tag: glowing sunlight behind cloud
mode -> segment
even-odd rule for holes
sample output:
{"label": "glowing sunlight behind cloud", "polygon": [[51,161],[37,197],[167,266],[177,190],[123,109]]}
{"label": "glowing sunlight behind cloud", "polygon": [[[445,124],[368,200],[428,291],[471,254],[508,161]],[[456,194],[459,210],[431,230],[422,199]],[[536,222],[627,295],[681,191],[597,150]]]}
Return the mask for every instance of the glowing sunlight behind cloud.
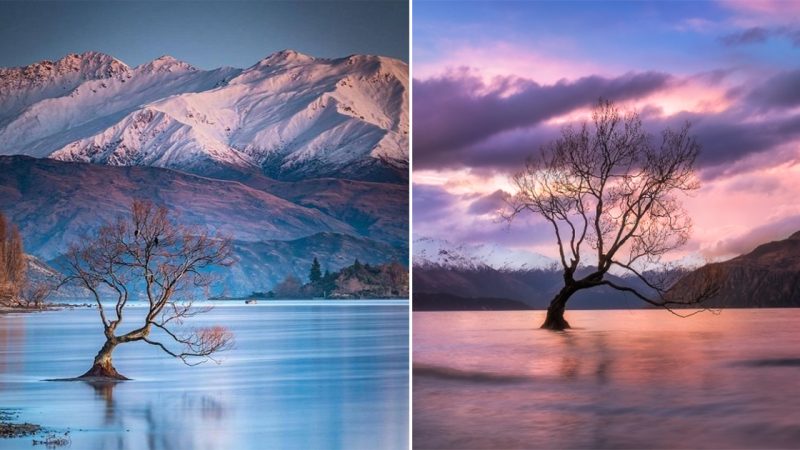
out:
{"label": "glowing sunlight behind cloud", "polygon": [[[731,258],[767,241],[784,238],[800,229],[800,208],[795,200],[800,193],[800,89],[800,28],[786,26],[785,21],[800,14],[797,3],[780,1],[726,1],[687,5],[677,3],[592,5],[532,3],[488,6],[480,2],[462,4],[454,12],[443,2],[421,4],[414,32],[415,57],[414,104],[414,232],[416,237],[458,238],[470,243],[504,242],[508,247],[537,249],[552,256],[555,249],[545,244],[548,235],[534,236],[539,219],[530,218],[530,230],[516,224],[509,232],[487,208],[513,192],[509,177],[544,144],[557,137],[562,127],[589,119],[592,105],[601,97],[611,99],[623,108],[637,109],[651,134],[689,121],[703,149],[697,163],[703,188],[684,201],[694,224],[691,242],[671,258],[697,262],[706,258]],[[503,17],[502,27],[487,17]],[[604,23],[604,30],[588,25]]]}

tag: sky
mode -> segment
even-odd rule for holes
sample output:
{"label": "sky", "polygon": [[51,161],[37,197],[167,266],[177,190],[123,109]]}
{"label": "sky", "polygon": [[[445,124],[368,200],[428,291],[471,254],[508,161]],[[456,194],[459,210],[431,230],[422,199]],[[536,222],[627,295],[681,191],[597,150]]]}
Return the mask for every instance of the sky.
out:
{"label": "sky", "polygon": [[668,259],[690,262],[726,259],[752,250],[757,244],[784,238],[800,229],[800,64],[800,2],[782,1],[731,0],[727,1],[538,2],[416,1],[413,10],[413,238],[445,239],[455,244],[496,244],[556,257],[552,234],[540,219],[529,215],[507,226],[496,215],[512,189],[509,177],[544,144],[556,137],[564,125],[583,121],[600,96],[611,100],[624,109],[637,110],[651,133],[689,121],[702,149],[697,165],[702,188],[682,200],[694,223],[691,240]]}
{"label": "sky", "polygon": [[27,65],[44,59],[57,60],[69,53],[97,51],[111,55],[131,66],[142,64],[166,54],[203,69],[227,66],[246,68],[276,51],[291,49],[316,57],[336,58],[356,54],[375,54],[393,57],[408,61],[408,3],[401,1],[275,1],[271,0],[251,1],[129,1],[115,0],[102,2],[74,0],[51,2],[34,0],[22,2],[0,1],[0,67],[13,67]]}

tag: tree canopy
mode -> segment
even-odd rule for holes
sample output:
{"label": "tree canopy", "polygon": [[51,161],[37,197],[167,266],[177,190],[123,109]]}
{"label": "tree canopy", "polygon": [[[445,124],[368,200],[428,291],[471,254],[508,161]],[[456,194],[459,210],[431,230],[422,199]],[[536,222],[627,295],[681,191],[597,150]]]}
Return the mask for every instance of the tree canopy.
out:
{"label": "tree canopy", "polygon": [[[655,306],[668,308],[701,302],[714,292],[713,286],[687,297],[677,298],[668,294],[669,288],[675,280],[655,275],[662,272],[652,270],[660,265],[664,256],[684,245],[690,236],[692,222],[678,196],[697,190],[700,185],[693,168],[701,146],[691,134],[688,122],[678,130],[664,129],[658,140],[648,135],[637,112],[623,112],[610,102],[601,100],[593,110],[591,123],[564,127],[560,137],[542,148],[539,155],[528,160],[523,169],[511,177],[516,190],[505,217],[510,221],[525,212],[531,212],[542,218],[551,226],[564,276],[564,287],[552,301],[543,328],[563,329],[570,326],[562,316],[569,296],[580,290],[602,286],[629,292],[642,300]],[[604,275],[614,268],[637,278],[647,287],[646,291],[605,279]],[[577,270],[583,265],[595,267],[587,275],[576,277]]]}

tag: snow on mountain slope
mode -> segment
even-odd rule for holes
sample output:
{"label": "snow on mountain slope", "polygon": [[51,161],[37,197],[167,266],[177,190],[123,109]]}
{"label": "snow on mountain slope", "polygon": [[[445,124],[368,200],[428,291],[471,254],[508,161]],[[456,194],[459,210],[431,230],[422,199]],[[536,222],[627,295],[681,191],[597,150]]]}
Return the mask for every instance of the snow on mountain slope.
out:
{"label": "snow on mountain slope", "polygon": [[41,99],[29,105],[0,128],[0,140],[5,143],[0,153],[45,156],[67,161],[80,161],[114,165],[146,165],[176,169],[202,174],[219,172],[219,168],[243,171],[258,170],[276,178],[293,179],[331,176],[370,179],[379,165],[406,171],[408,158],[408,69],[405,63],[385,57],[356,55],[339,59],[319,59],[288,50],[273,54],[246,70],[230,69],[202,71],[168,57],[125,71],[112,80],[87,78],[67,95]]}
{"label": "snow on mountain slope", "polygon": [[246,168],[250,166],[248,160],[236,150],[205,134],[202,129],[192,127],[161,111],[149,107],[134,111],[126,116],[119,122],[93,136],[68,145],[52,155],[55,159],[66,161],[89,162],[120,166],[148,166],[170,168],[176,168],[195,173],[204,173],[213,171],[215,165]]}
{"label": "snow on mountain slope", "polygon": [[0,68],[0,126],[4,124],[7,120],[27,107],[43,99],[63,96],[87,80],[120,79],[127,75],[130,70],[128,66],[113,57],[97,52],[88,52],[81,54],[70,54],[55,62],[46,60],[23,67],[7,68]]}
{"label": "snow on mountain slope", "polygon": [[47,156],[55,149],[61,148],[81,137],[102,132],[121,118],[147,103],[181,93],[214,88],[242,71],[238,69],[225,68],[208,71],[202,71],[168,56],[164,56],[144,65],[118,72],[116,76],[96,79],[89,78],[63,95],[42,99],[28,106],[0,129],[0,142],[5,143],[1,153],[10,154],[20,153],[40,157]]}
{"label": "snow on mountain slope", "polygon": [[487,266],[497,270],[520,270],[549,268],[553,264],[557,262],[553,259],[531,251],[512,249],[495,244],[461,244],[457,245],[445,240],[429,238],[419,238],[414,241],[414,264],[422,266],[431,265],[464,269],[472,269]]}

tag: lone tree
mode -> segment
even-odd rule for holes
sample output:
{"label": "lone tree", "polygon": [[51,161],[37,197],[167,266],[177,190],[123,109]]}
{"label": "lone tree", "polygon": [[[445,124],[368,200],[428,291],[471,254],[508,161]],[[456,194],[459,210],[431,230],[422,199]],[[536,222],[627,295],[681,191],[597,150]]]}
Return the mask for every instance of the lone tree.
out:
{"label": "lone tree", "polygon": [[[563,271],[564,285],[551,301],[542,328],[557,330],[570,328],[563,315],[570,296],[581,290],[604,286],[631,293],[647,303],[670,310],[675,307],[697,304],[714,295],[719,288],[711,279],[700,288],[679,297],[668,291],[676,280],[666,272],[646,269],[658,266],[663,255],[684,245],[690,235],[691,221],[676,195],[699,189],[699,184],[693,167],[701,145],[690,135],[688,123],[678,130],[664,129],[658,142],[646,133],[637,112],[623,113],[610,102],[601,100],[593,110],[591,126],[585,122],[579,127],[565,126],[560,138],[543,147],[539,156],[528,160],[523,170],[512,177],[517,192],[510,200],[510,208],[504,216],[510,221],[526,211],[536,213],[552,225]],[[646,288],[635,288],[605,278],[611,268],[637,277]],[[586,258],[593,265],[584,269]]]}
{"label": "lone tree", "polygon": [[309,279],[311,283],[315,283],[319,281],[322,277],[321,267],[319,262],[317,258],[315,257],[310,268]]}
{"label": "lone tree", "polygon": [[[201,271],[216,265],[230,264],[230,245],[228,240],[213,238],[206,230],[175,224],[165,207],[157,207],[146,201],[133,201],[131,215],[102,226],[95,236],[72,246],[66,256],[67,276],[63,283],[76,282],[91,293],[98,307],[106,341],[94,359],[92,367],[79,378],[128,379],[117,372],[112,363],[112,353],[119,344],[141,341],[154,346],[192,366],[213,358],[214,353],[229,348],[232,342],[232,334],[222,326],[188,329],[179,328],[184,319],[209,310],[209,308],[196,308],[188,298],[189,290],[207,287],[212,279]],[[146,298],[148,307],[134,328],[126,332],[119,332],[130,299],[138,294]],[[114,302],[113,311],[107,311],[101,300],[110,296]],[[158,338],[150,333],[157,330]]]}

